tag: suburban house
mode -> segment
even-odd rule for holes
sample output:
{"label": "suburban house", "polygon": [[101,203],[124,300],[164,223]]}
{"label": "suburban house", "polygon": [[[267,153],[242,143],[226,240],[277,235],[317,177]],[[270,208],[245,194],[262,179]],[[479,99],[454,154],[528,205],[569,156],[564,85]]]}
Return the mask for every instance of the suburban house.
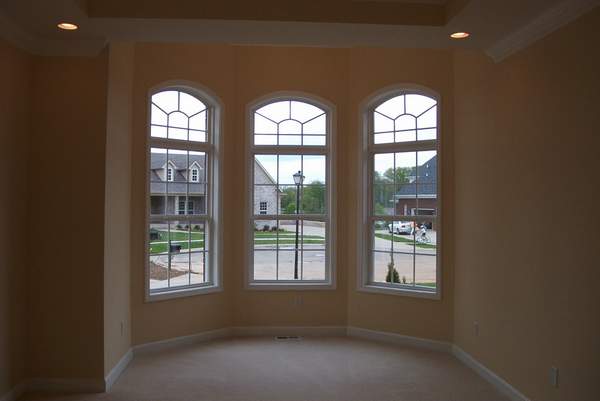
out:
{"label": "suburban house", "polygon": [[[170,154],[168,158],[166,153],[151,153],[151,183],[150,187],[151,197],[151,214],[164,214],[166,205],[166,214],[201,214],[206,212],[206,166],[204,154]],[[276,181],[259,162],[255,161],[254,171],[256,187],[254,193],[254,213],[259,214],[276,214],[282,193],[278,188]],[[264,224],[275,225],[269,222]]]}
{"label": "suburban house", "polygon": [[408,215],[437,215],[437,155],[430,159],[415,169],[413,168],[411,173],[408,177],[409,182],[402,185],[394,196],[395,207],[397,214]]}

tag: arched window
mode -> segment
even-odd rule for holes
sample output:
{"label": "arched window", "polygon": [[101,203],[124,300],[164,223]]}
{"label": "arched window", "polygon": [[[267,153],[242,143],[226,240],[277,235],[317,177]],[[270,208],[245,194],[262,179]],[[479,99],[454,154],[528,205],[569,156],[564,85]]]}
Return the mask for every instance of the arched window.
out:
{"label": "arched window", "polygon": [[331,113],[329,108],[313,100],[302,97],[278,97],[258,104],[251,109],[250,181],[251,185],[250,197],[249,274],[248,280],[251,286],[270,286],[301,285],[305,287],[329,285],[333,284],[331,237],[332,230],[331,223],[332,210],[331,193]]}
{"label": "arched window", "polygon": [[191,89],[180,87],[169,87],[156,92],[151,96],[148,156],[149,160],[148,185],[149,216],[148,235],[147,294],[150,298],[185,294],[218,287],[216,261],[216,171],[216,161],[215,102]]}
{"label": "arched window", "polygon": [[390,292],[403,292],[415,295],[437,297],[439,293],[439,274],[438,249],[440,242],[440,226],[439,215],[440,205],[438,149],[438,102],[435,97],[414,91],[394,91],[372,101],[366,112],[365,135],[366,176],[364,182],[368,191],[363,203],[363,220],[365,237],[361,239],[364,251],[361,272],[361,288],[367,290]]}

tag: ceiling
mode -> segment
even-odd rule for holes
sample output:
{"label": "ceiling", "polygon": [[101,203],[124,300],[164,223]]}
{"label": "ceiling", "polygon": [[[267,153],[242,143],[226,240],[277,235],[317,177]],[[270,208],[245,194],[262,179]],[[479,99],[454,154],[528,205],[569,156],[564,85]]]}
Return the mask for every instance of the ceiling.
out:
{"label": "ceiling", "polygon": [[[95,54],[105,47],[107,41],[211,42],[241,44],[328,46],[340,47],[361,46],[428,48],[465,47],[486,51],[493,57],[498,59],[533,41],[600,4],[600,0],[301,0],[222,0],[212,1],[190,0],[5,0],[0,3],[0,36],[37,54]],[[60,31],[55,26],[60,21],[76,22],[81,28],[76,31]],[[455,31],[469,31],[473,35],[463,42],[450,40],[448,34]]]}

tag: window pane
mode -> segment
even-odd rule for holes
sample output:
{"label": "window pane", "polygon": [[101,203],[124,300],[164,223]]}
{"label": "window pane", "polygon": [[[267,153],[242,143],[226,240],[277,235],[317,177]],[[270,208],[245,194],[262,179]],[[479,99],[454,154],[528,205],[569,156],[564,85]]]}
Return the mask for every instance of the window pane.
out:
{"label": "window pane", "polygon": [[423,151],[417,153],[417,161],[418,163],[416,181],[417,188],[416,190],[418,199],[416,214],[421,215],[437,215],[437,151]]}
{"label": "window pane", "polygon": [[297,206],[297,186],[293,185],[286,186],[279,186],[280,194],[280,214],[298,214]]}
{"label": "window pane", "polygon": [[151,128],[151,136],[153,137],[166,138],[167,136],[167,128],[162,126],[158,126],[152,125]]}
{"label": "window pane", "polygon": [[279,145],[301,145],[302,139],[303,138],[299,135],[280,135],[279,138]]}
{"label": "window pane", "polygon": [[277,208],[278,200],[281,196],[279,189],[276,185],[254,185],[254,203],[253,212],[255,216],[261,214],[261,203],[266,203],[266,209],[264,214],[277,214]]}
{"label": "window pane", "polygon": [[393,132],[389,132],[391,133],[379,134],[374,135],[374,143],[376,144],[389,143],[395,142],[394,141],[395,136]]}
{"label": "window pane", "polygon": [[274,102],[262,107],[255,112],[277,123],[290,118],[290,101],[280,101],[278,102]]}
{"label": "window pane", "polygon": [[[299,228],[299,237],[302,249],[307,250],[326,250],[326,226],[324,222],[320,221],[303,220]],[[292,230],[295,235],[295,225],[291,231],[286,230],[279,235],[288,235]],[[290,227],[282,225],[282,227]]]}
{"label": "window pane", "polygon": [[276,123],[266,118],[259,114],[255,113],[254,118],[254,134],[271,134],[276,135],[277,133],[278,127]]}
{"label": "window pane", "polygon": [[300,277],[301,262],[299,252],[298,254],[297,265],[296,262],[296,253],[291,246],[285,245],[281,245],[279,248],[277,253],[278,257],[278,280],[290,280],[299,279]]}
{"label": "window pane", "polygon": [[436,287],[436,259],[435,255],[421,255],[417,254],[415,260],[415,285],[422,286],[433,289]]}
{"label": "window pane", "polygon": [[256,280],[277,280],[277,254],[276,250],[256,248],[254,252],[253,260],[254,258],[253,279]]}
{"label": "window pane", "polygon": [[190,243],[192,252],[196,252],[203,251],[207,249],[206,244],[207,234],[206,223],[203,221],[190,221]]}
{"label": "window pane", "polygon": [[373,252],[373,281],[375,282],[391,284],[412,284],[413,280],[413,254],[381,252]]}
{"label": "window pane", "polygon": [[305,177],[304,180],[304,184],[326,184],[326,156],[322,155],[303,155],[302,158],[302,165],[303,169],[302,172]]}
{"label": "window pane", "polygon": [[422,129],[418,130],[418,140],[435,140],[437,137],[437,129]]}
{"label": "window pane", "polygon": [[179,110],[186,114],[187,116],[191,116],[199,113],[207,108],[200,100],[195,97],[184,92],[179,92]]}
{"label": "window pane", "polygon": [[167,90],[169,91],[164,91],[157,93],[152,96],[152,102],[166,113],[170,113],[178,110],[178,92],[173,90]]}
{"label": "window pane", "polygon": [[168,138],[171,139],[183,140],[187,140],[187,129],[175,128],[169,127],[168,130]]}
{"label": "window pane", "polygon": [[302,123],[311,120],[320,115],[324,113],[321,109],[315,106],[308,103],[296,101],[291,101],[291,118],[299,121]]}
{"label": "window pane", "polygon": [[429,97],[417,94],[407,94],[406,97],[406,113],[418,116],[425,112],[430,108],[436,104],[436,100]]}
{"label": "window pane", "polygon": [[169,272],[169,285],[171,288],[176,287],[185,286],[190,284],[190,276],[189,272],[190,266],[190,253],[176,253],[170,255],[171,259],[171,266]]}
{"label": "window pane", "polygon": [[325,146],[326,144],[326,136],[316,136],[310,135],[312,136],[305,135],[303,138],[303,145],[312,146]]}
{"label": "window pane", "polygon": [[285,185],[295,185],[294,174],[297,174],[298,172],[302,172],[302,156],[298,155],[279,155],[279,170],[278,183]]}
{"label": "window pane", "polygon": [[[279,124],[279,135],[301,135],[302,131],[302,127],[300,123],[296,121],[292,120],[285,120]],[[282,140],[280,137],[280,141]]]}
{"label": "window pane", "polygon": [[300,256],[302,262],[302,266],[300,274],[302,280],[325,280],[326,276],[326,257],[325,250],[303,250]]}
{"label": "window pane", "polygon": [[404,96],[401,95],[390,99],[386,101],[379,106],[375,110],[391,119],[394,119],[400,115],[404,113]]}
{"label": "window pane", "polygon": [[169,113],[168,123],[169,127],[188,129],[188,117],[184,114],[180,112],[174,112],[170,114]]}
{"label": "window pane", "polygon": [[155,105],[151,105],[151,124],[153,124],[165,126],[167,125],[167,114],[160,109]]}
{"label": "window pane", "polygon": [[206,260],[207,254],[204,252],[194,252],[190,254],[191,265],[190,280],[190,284],[199,284],[206,283],[210,281],[206,267]]}
{"label": "window pane", "polygon": [[168,223],[151,223],[149,230],[149,254],[164,254],[168,253]]}
{"label": "window pane", "polygon": [[303,124],[303,134],[308,135],[325,135],[327,132],[326,115],[324,114],[320,116]]}
{"label": "window pane", "polygon": [[169,282],[169,255],[149,255],[149,265],[148,267],[149,271],[149,287],[151,291],[166,288],[168,288]]}
{"label": "window pane", "polygon": [[305,185],[302,190],[301,197],[301,212],[308,214],[324,214],[326,211],[326,188],[324,185],[320,185]]}
{"label": "window pane", "polygon": [[277,143],[277,135],[254,135],[255,145],[276,145]]}
{"label": "window pane", "polygon": [[391,119],[379,113],[375,112],[373,116],[374,116],[374,132],[376,133],[385,132],[389,132],[394,131],[394,120]]}
{"label": "window pane", "polygon": [[417,123],[418,128],[432,128],[437,126],[437,106],[435,106],[426,112],[417,118]]}

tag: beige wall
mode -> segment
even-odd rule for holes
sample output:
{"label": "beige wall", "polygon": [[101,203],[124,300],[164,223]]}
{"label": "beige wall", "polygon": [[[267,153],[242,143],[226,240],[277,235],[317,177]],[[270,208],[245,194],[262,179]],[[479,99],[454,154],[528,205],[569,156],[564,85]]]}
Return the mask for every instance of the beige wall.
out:
{"label": "beige wall", "polygon": [[111,370],[128,351],[131,345],[130,314],[130,255],[131,245],[130,241],[131,163],[131,135],[132,121],[131,114],[133,77],[134,45],[130,43],[112,43],[109,49],[108,71],[105,176],[104,253],[104,375],[108,374]]}
{"label": "beige wall", "polygon": [[[103,378],[103,301],[104,167],[106,124],[106,89],[107,59],[105,54],[96,58],[62,58],[58,57],[36,58],[33,76],[32,112],[31,116],[32,126],[29,164],[32,169],[28,205],[29,210],[28,241],[33,245],[27,260],[30,268],[28,294],[30,299],[29,322],[29,377],[58,378]],[[42,177],[33,171],[54,171],[55,175]]]}
{"label": "beige wall", "polygon": [[[598,9],[500,64],[494,64],[480,54],[460,52],[455,56],[456,102],[455,158],[456,163],[455,220],[456,269],[454,331],[456,343],[533,400],[566,400],[589,401],[598,400],[600,377],[600,299],[597,286],[600,281],[599,221],[600,121],[600,55],[595,44],[600,40],[600,13]],[[559,389],[549,385],[550,366],[559,367]],[[480,335],[474,336],[473,321],[479,321]]]}
{"label": "beige wall", "polygon": [[[345,155],[347,181],[342,185],[345,189],[342,198],[347,199],[349,209],[344,217],[339,219],[344,226],[341,232],[346,233],[344,247],[347,259],[348,291],[348,325],[438,340],[450,341],[452,337],[453,277],[452,236],[447,234],[452,233],[453,167],[452,153],[453,139],[453,92],[452,53],[444,50],[424,50],[408,49],[394,50],[372,49],[355,49],[350,52],[348,82],[349,91],[348,142],[341,152]],[[400,84],[415,84],[427,87],[439,94],[442,116],[440,124],[442,148],[440,156],[442,167],[442,216],[443,220],[442,235],[443,239],[441,263],[442,275],[442,300],[431,300],[401,296],[356,292],[356,228],[354,222],[358,217],[357,202],[361,190],[356,179],[358,166],[355,160],[358,154],[359,129],[362,125],[360,104],[382,88]]]}
{"label": "beige wall", "polygon": [[[356,185],[357,125],[359,103],[375,91],[391,84],[414,83],[427,86],[441,94],[443,103],[445,190],[451,188],[452,104],[452,57],[449,51],[419,50],[381,50],[251,46],[137,44],[135,61],[133,170],[132,291],[133,344],[138,344],[225,326],[314,326],[351,325],[437,339],[450,340],[452,331],[452,268],[449,238],[444,256],[444,298],[440,301],[391,296],[355,293],[355,248]],[[191,81],[204,86],[221,98],[224,110],[223,157],[225,161],[223,176],[224,242],[244,245],[243,231],[239,226],[244,219],[246,175],[238,172],[246,170],[246,111],[249,104],[273,92],[296,91],[311,94],[335,105],[336,159],[337,180],[336,184],[338,237],[336,247],[337,288],[333,290],[309,291],[249,291],[244,289],[244,249],[223,252],[224,293],[213,294],[144,304],[144,209],[136,206],[145,203],[144,183],[147,91],[162,82],[175,79]],[[452,197],[449,191],[444,209],[451,211]]]}
{"label": "beige wall", "polygon": [[26,305],[27,269],[28,248],[27,243],[27,214],[26,205],[28,185],[28,170],[27,155],[29,143],[29,108],[31,85],[32,58],[24,53],[0,41],[0,85],[2,92],[0,99],[0,179],[4,186],[0,193],[0,397],[23,379],[25,374],[27,313]]}

